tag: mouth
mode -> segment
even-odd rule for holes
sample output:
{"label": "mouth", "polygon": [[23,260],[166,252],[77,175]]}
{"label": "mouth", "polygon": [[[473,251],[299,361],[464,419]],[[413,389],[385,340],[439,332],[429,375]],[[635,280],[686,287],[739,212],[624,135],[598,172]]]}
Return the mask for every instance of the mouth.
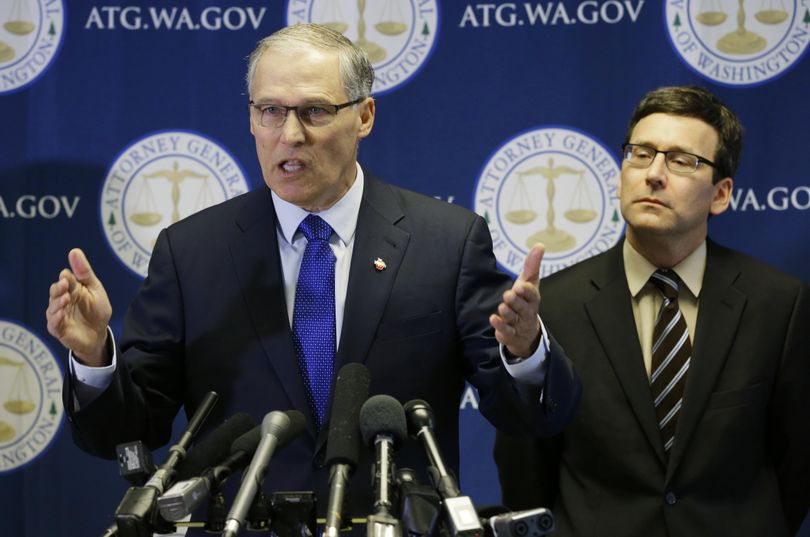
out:
{"label": "mouth", "polygon": [[636,203],[644,204],[648,204],[655,205],[663,207],[669,207],[669,205],[663,201],[659,199],[651,197],[643,197],[636,200]]}
{"label": "mouth", "polygon": [[284,160],[279,163],[278,166],[284,174],[291,175],[297,174],[306,169],[306,165],[303,160],[295,159],[290,159],[288,160]]}

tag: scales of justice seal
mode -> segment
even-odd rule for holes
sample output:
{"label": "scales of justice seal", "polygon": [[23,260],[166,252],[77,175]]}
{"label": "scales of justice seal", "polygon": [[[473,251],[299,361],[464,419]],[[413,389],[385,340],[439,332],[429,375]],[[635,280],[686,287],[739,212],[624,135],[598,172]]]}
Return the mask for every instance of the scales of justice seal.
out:
{"label": "scales of justice seal", "polygon": [[131,143],[119,154],[111,165],[101,188],[100,217],[108,244],[122,263],[139,276],[145,278],[151,253],[158,235],[162,229],[194,213],[249,191],[249,186],[242,168],[225,147],[203,134],[187,131],[173,130],[149,134]]}
{"label": "scales of justice seal", "polygon": [[364,0],[311,0],[310,2],[287,1],[287,25],[312,22],[326,26],[344,35],[365,51],[375,70],[374,94],[381,94],[398,87],[413,77],[426,62],[434,47],[439,25],[439,8],[437,0],[386,0],[371,2]]}
{"label": "scales of justice seal", "polygon": [[546,252],[541,269],[544,276],[609,248],[619,240],[623,227],[617,194],[620,171],[615,159],[601,143],[587,134],[571,128],[552,127],[535,129],[518,134],[505,142],[489,159],[479,175],[474,198],[475,211],[484,217],[489,225],[496,259],[509,272],[519,275],[526,254],[535,243],[544,243]]}
{"label": "scales of justice seal", "polygon": [[805,0],[667,0],[664,16],[671,44],[684,61],[697,73],[715,82],[732,86],[746,86],[762,84],[779,76],[797,64],[808,50],[810,21],[810,7]]}
{"label": "scales of justice seal", "polygon": [[56,55],[62,42],[64,21],[64,12],[62,0],[9,0],[0,7],[0,73],[0,94],[14,92],[31,84],[46,72]]}
{"label": "scales of justice seal", "polygon": [[0,407],[0,473],[16,470],[34,461],[48,449],[62,425],[63,411],[61,395],[63,376],[57,360],[42,340],[29,328],[11,320],[0,319]]}

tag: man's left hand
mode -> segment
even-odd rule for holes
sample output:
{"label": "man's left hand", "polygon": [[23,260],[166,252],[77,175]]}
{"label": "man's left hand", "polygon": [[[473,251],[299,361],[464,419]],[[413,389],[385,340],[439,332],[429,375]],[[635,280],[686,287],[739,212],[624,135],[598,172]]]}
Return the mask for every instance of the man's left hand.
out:
{"label": "man's left hand", "polygon": [[497,341],[505,346],[509,353],[517,357],[525,358],[533,355],[539,345],[541,334],[541,326],[538,314],[540,299],[539,282],[540,266],[545,250],[544,245],[537,243],[532,248],[525,259],[523,270],[511,289],[503,293],[503,300],[496,312],[490,316],[489,320],[494,329]]}

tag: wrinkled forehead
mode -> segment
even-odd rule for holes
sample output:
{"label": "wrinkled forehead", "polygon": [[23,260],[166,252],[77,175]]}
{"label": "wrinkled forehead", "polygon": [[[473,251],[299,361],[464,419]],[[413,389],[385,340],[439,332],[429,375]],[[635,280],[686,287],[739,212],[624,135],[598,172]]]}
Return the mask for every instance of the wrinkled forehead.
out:
{"label": "wrinkled forehead", "polygon": [[342,81],[338,54],[334,51],[308,47],[275,47],[267,49],[258,60],[251,87],[251,99],[255,101],[273,99],[320,100],[344,102],[346,96]]}

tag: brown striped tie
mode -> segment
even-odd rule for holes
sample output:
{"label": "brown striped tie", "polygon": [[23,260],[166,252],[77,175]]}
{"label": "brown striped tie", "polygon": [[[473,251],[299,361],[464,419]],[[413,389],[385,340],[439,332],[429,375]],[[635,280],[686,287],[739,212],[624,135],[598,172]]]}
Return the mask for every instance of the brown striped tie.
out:
{"label": "brown striped tie", "polygon": [[652,365],[650,384],[664,444],[665,451],[669,453],[673,444],[678,417],[682,405],[684,388],[692,350],[687,326],[678,304],[678,288],[680,281],[676,274],[669,270],[658,270],[651,276],[650,280],[664,296],[664,300],[655,323],[653,334]]}

